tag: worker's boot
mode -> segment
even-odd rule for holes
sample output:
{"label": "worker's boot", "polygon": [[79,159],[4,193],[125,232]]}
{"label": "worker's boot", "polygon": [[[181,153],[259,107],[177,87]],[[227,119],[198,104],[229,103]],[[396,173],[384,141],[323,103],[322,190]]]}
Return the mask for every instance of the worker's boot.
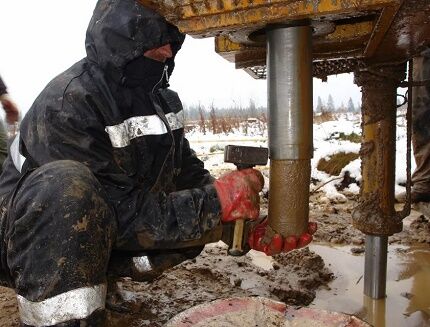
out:
{"label": "worker's boot", "polygon": [[[75,320],[64,323],[56,324],[57,325],[52,325],[50,326],[61,327],[104,327],[106,323],[106,314],[105,310],[98,310],[85,319],[79,320]],[[28,325],[21,323],[21,327],[34,327],[29,325]]]}
{"label": "worker's boot", "polygon": [[[428,202],[430,202],[430,192],[425,192],[423,193],[415,191],[412,188],[411,193],[411,203]],[[396,195],[396,198],[397,202],[403,203],[406,202],[406,192],[403,192]]]}
{"label": "worker's boot", "polygon": [[151,251],[146,255],[140,254],[140,255],[122,251],[113,251],[109,264],[108,273],[108,292],[106,300],[106,306],[109,310],[122,313],[132,313],[141,311],[140,305],[132,299],[126,299],[120,285],[116,282],[123,277],[130,277],[133,281],[146,282],[150,282],[157,278],[165,271],[187,260],[192,259],[199,255],[203,249],[203,246],[194,247],[175,250],[163,251]]}
{"label": "worker's boot", "polygon": [[104,327],[106,322],[106,314],[105,310],[98,310],[85,319],[64,323],[56,325],[54,326],[63,327]]}
{"label": "worker's boot", "polygon": [[203,249],[203,246],[196,246],[198,247],[193,247],[175,250],[170,250],[150,251],[146,254],[141,254],[116,250],[112,252],[108,269],[108,276],[112,279],[123,277],[128,277],[135,281],[144,282],[152,281],[166,270],[175,266],[189,259],[192,259],[199,255]]}

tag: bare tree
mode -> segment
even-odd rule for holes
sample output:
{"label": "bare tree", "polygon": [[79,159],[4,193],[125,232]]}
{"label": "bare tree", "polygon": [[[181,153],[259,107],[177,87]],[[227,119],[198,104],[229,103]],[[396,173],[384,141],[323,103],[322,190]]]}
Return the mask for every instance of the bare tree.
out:
{"label": "bare tree", "polygon": [[355,113],[356,111],[354,104],[351,97],[350,97],[348,101],[348,103],[347,108],[348,112]]}
{"label": "bare tree", "polygon": [[315,111],[316,113],[320,113],[324,111],[325,110],[324,105],[320,96],[318,96],[317,105]]}
{"label": "bare tree", "polygon": [[205,120],[204,110],[203,106],[199,103],[198,108],[200,117],[200,121],[199,122],[200,128],[204,135],[206,135],[206,131]]}
{"label": "bare tree", "polygon": [[331,94],[329,94],[327,104],[327,111],[331,112],[335,112],[335,107],[333,98]]}
{"label": "bare tree", "polygon": [[217,134],[217,119],[214,104],[213,106],[213,102],[210,107],[211,108],[210,113],[210,120],[213,134]]}

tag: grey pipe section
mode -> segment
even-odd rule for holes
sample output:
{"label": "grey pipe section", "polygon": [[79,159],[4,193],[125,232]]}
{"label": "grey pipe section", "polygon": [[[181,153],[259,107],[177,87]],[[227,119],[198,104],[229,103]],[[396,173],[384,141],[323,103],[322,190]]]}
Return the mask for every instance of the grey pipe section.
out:
{"label": "grey pipe section", "polygon": [[373,299],[380,299],[385,298],[386,294],[387,257],[388,247],[388,236],[382,236],[366,235],[365,244],[365,261],[364,284],[364,294]]}
{"label": "grey pipe section", "polygon": [[277,160],[300,160],[313,158],[313,132],[312,128],[313,118],[313,108],[312,61],[312,28],[308,26],[301,26],[279,27],[268,28],[267,34],[268,44],[268,55],[267,59],[268,75],[269,132],[269,142],[270,158]]}
{"label": "grey pipe section", "polygon": [[270,227],[285,237],[293,235],[298,237],[307,231],[309,218],[309,187],[311,171],[311,161],[313,150],[312,68],[312,30],[310,26],[281,26],[277,25],[269,27],[267,31],[268,49],[267,65],[268,69],[268,107],[269,129],[270,179],[269,206],[268,215]]}

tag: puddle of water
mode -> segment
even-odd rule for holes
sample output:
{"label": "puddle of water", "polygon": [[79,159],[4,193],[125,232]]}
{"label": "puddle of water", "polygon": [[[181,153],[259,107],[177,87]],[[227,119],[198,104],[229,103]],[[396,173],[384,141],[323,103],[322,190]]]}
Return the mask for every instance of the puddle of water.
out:
{"label": "puddle of water", "polygon": [[342,246],[336,247],[325,245],[313,244],[310,249],[322,256],[327,266],[334,272],[335,280],[329,284],[329,289],[318,290],[315,301],[309,306],[312,307],[355,315],[376,327],[415,326],[430,326],[430,247],[424,247],[408,248],[400,246],[390,246],[388,256],[387,281],[387,298],[380,300],[373,300],[363,295],[364,255],[354,255],[350,252],[351,246]]}
{"label": "puddle of water", "polygon": [[[310,249],[320,255],[324,260],[326,266],[332,270],[336,279],[330,283],[328,289],[322,289],[318,291],[315,299],[310,307],[345,313],[354,315],[376,327],[417,326],[430,326],[430,247],[426,246],[409,248],[404,246],[394,245],[389,246],[387,274],[387,298],[380,300],[373,300],[363,295],[364,254],[356,255],[351,253],[352,246],[334,246],[330,244],[315,243],[310,246]],[[256,266],[268,270],[273,269],[273,259],[259,252],[251,251],[247,254]]]}

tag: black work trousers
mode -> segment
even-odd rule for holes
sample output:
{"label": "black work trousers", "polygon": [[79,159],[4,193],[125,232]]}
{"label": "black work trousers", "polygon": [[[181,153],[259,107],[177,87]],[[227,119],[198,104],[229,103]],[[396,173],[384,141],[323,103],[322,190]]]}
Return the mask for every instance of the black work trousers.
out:
{"label": "black work trousers", "polygon": [[[40,304],[46,301],[51,306],[61,300],[61,295],[71,298],[68,294],[80,295],[78,306],[84,304],[88,295],[88,301],[95,301],[92,296],[106,285],[107,268],[116,233],[116,222],[113,210],[109,204],[102,186],[87,167],[77,162],[65,160],[47,164],[29,173],[23,178],[15,191],[4,199],[1,209],[2,242],[0,246],[3,274],[8,280],[8,284],[17,291],[21,319],[26,325],[39,325],[78,326],[87,318],[93,319],[94,324],[88,323],[84,326],[102,326],[104,300],[99,300],[103,305],[90,306],[92,311],[83,314],[84,319],[73,319],[76,315],[62,316],[62,312],[50,313]],[[55,322],[48,325],[47,321]],[[97,286],[96,291],[91,288]]]}
{"label": "black work trousers", "polygon": [[[14,288],[17,292],[21,319],[27,326],[87,326],[99,327],[104,325],[104,309],[107,287],[107,275],[112,283],[117,277],[130,277],[139,281],[148,281],[160,275],[163,271],[184,261],[196,257],[201,251],[204,245],[174,250],[163,250],[140,253],[123,252],[117,249],[113,251],[117,230],[116,216],[101,185],[89,169],[83,164],[73,161],[63,160],[47,164],[25,175],[14,192],[4,197],[0,209],[0,234],[2,242],[0,248],[0,279],[7,279],[7,285]],[[60,302],[68,303],[68,307],[75,305],[78,309],[68,313]],[[43,303],[52,307],[59,305],[55,312],[50,312],[44,308]],[[72,319],[78,315],[80,319]]]}

